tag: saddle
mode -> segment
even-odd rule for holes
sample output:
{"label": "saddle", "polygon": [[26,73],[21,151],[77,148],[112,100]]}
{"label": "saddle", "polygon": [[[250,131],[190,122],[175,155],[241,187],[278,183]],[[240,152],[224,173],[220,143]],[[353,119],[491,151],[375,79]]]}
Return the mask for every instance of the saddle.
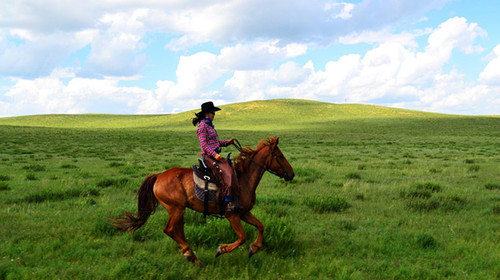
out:
{"label": "saddle", "polygon": [[224,199],[220,197],[219,184],[211,169],[207,166],[203,160],[198,159],[199,165],[192,165],[193,173],[195,195],[197,199],[204,202],[204,219],[208,214],[208,203],[218,203],[220,209],[224,210],[224,206],[219,205],[221,203],[224,203]]}
{"label": "saddle", "polygon": [[205,162],[200,159],[198,159],[199,163],[199,165],[194,165],[192,166],[193,172],[193,176],[195,184],[196,185],[200,187],[205,187],[206,183],[208,183],[207,188],[208,186],[208,190],[212,191],[216,191],[220,188],[218,188],[216,179],[212,171],[205,163]]}

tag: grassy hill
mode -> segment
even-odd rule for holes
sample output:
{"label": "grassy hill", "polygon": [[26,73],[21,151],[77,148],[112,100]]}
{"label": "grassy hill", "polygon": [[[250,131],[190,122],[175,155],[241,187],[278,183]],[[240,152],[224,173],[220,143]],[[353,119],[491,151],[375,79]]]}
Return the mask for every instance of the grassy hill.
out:
{"label": "grassy hill", "polygon": [[[218,127],[236,129],[263,129],[286,128],[292,125],[306,126],[311,123],[318,123],[339,120],[385,118],[441,118],[450,117],[447,115],[369,105],[335,104],[313,101],[286,99],[256,101],[220,106],[222,110],[216,114]],[[141,128],[164,129],[183,129],[191,127],[190,121],[196,110],[176,114],[164,115],[117,115],[95,114],[73,115],[40,115],[4,118],[0,118],[0,125],[6,125],[63,128]]]}
{"label": "grassy hill", "polygon": [[[365,105],[342,105],[300,100],[270,100],[226,105],[217,113],[215,122],[220,138],[237,138],[245,145],[255,146],[263,137],[280,136],[280,148],[295,170],[296,178],[288,183],[270,174],[265,175],[257,191],[257,204],[252,212],[265,225],[264,247],[251,260],[247,259],[248,246],[256,237],[256,229],[245,224],[248,242],[233,253],[214,259],[218,244],[233,242],[236,238],[228,222],[214,218],[203,220],[202,215],[189,210],[185,217],[187,240],[207,267],[201,269],[186,262],[178,252],[178,245],[161,231],[168,217],[161,205],[144,227],[133,235],[120,233],[105,220],[123,211],[136,211],[136,192],[145,176],[176,166],[189,166],[195,163],[199,152],[199,145],[191,121],[194,111],[170,115],[123,116],[111,115],[50,115],[0,118],[0,279],[211,279],[218,278],[243,279],[500,279],[500,149],[500,117],[445,115]],[[223,154],[238,152],[231,147],[224,150]]]}

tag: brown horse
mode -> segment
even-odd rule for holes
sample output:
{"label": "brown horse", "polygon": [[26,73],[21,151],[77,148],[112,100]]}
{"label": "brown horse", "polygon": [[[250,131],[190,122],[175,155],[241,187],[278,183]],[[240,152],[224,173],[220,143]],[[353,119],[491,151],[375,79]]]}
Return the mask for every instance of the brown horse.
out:
{"label": "brown horse", "polygon": [[[186,207],[202,213],[204,209],[204,203],[195,197],[193,173],[191,168],[174,167],[162,173],[150,175],[143,182],[138,192],[138,214],[126,212],[119,219],[112,219],[113,224],[125,231],[135,231],[145,224],[150,215],[154,212],[159,202],[168,211],[169,217],[163,231],[180,245],[182,253],[188,261],[202,265],[187,242],[184,231],[184,215]],[[258,231],[258,235],[255,241],[249,246],[249,257],[256,253],[262,246],[264,226],[251,212],[256,200],[256,189],[266,170],[290,182],[295,176],[293,169],[278,147],[279,137],[263,139],[254,150],[248,147],[242,149],[240,154],[235,158],[234,168],[236,172],[240,187],[239,194],[239,202],[241,209],[238,213],[225,211],[225,216],[238,236],[238,240],[231,244],[223,244],[218,247],[216,257],[222,254],[231,252],[246,241],[246,237],[241,220],[256,227]],[[217,207],[215,203],[209,203],[209,214],[218,214]]]}

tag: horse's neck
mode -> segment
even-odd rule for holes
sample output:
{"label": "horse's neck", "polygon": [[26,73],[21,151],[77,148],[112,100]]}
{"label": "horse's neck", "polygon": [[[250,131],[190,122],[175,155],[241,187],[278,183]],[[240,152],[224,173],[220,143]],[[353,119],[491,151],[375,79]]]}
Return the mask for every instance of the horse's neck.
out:
{"label": "horse's neck", "polygon": [[254,159],[246,161],[246,166],[244,166],[244,171],[238,175],[239,182],[242,187],[248,189],[254,194],[266,170],[263,168],[264,164],[257,161]]}

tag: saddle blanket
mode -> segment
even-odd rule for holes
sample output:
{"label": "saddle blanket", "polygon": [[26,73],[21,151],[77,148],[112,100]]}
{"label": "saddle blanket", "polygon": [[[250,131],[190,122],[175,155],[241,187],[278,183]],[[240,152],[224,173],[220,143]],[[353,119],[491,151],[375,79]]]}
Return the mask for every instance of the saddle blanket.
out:
{"label": "saddle blanket", "polygon": [[[205,185],[205,183],[204,179],[199,177],[196,173],[197,172],[193,172],[193,177],[195,184],[196,186],[197,184],[200,188],[204,189]],[[213,191],[217,191],[218,189],[217,185],[211,182],[209,182],[208,187],[209,190]]]}
{"label": "saddle blanket", "polygon": [[[204,187],[202,188],[195,184],[194,186],[196,198],[200,200],[200,201],[204,201],[205,199],[205,194]],[[215,203],[217,200],[217,191],[215,190],[209,190],[208,193],[208,202],[213,203]]]}
{"label": "saddle blanket", "polygon": [[[204,201],[205,199],[205,194],[204,190],[205,186],[205,181],[196,174],[196,172],[193,172],[193,178],[195,183],[194,186],[195,191],[195,195],[199,200]],[[208,193],[208,202],[215,203],[216,201],[218,188],[216,184],[209,182],[208,187],[209,192]]]}

